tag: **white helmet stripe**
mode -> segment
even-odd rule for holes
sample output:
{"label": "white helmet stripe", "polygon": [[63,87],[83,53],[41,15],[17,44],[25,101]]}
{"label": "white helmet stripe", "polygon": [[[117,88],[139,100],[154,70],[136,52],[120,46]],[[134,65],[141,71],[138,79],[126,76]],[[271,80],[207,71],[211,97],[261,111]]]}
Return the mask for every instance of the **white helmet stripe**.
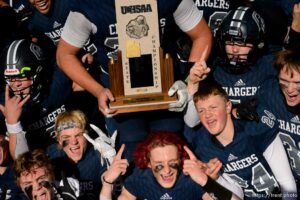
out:
{"label": "white helmet stripe", "polygon": [[12,43],[9,47],[7,54],[7,58],[6,62],[7,68],[5,69],[10,70],[16,69],[16,62],[17,64],[16,56],[18,48],[21,43],[24,39],[22,40],[17,40]]}
{"label": "white helmet stripe", "polygon": [[229,34],[237,36],[238,35],[238,31],[240,28],[242,24],[241,22],[246,12],[249,8],[247,7],[239,7],[235,12],[232,19],[231,24],[230,22],[230,27]]}

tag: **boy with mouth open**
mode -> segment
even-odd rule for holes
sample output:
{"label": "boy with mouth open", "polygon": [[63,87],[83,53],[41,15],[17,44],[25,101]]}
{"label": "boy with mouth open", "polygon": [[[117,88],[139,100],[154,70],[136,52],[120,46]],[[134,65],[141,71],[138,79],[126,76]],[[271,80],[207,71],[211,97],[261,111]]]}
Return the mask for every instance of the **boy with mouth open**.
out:
{"label": "boy with mouth open", "polygon": [[63,181],[63,186],[56,184],[54,180],[54,169],[49,158],[43,150],[38,149],[31,152],[27,152],[19,156],[15,161],[15,174],[17,183],[22,190],[26,195],[28,199],[41,200],[68,200],[77,199],[78,194],[78,190],[79,184],[75,179],[66,179]]}
{"label": "boy with mouth open", "polygon": [[[211,197],[209,195],[217,197],[220,199],[239,199],[236,195],[213,180],[213,179],[206,175],[205,170],[207,165],[198,160],[191,151],[185,145],[184,141],[175,134],[164,131],[160,131],[148,135],[145,141],[141,142],[137,147],[134,154],[134,160],[136,167],[132,175],[128,176],[125,180],[124,186],[121,194],[118,199],[120,200],[149,199],[171,199],[175,200],[190,199],[206,199]],[[100,196],[100,200],[106,200],[111,199],[111,189],[112,184],[120,174],[124,174],[124,167],[113,170],[107,170],[102,177],[103,185]],[[114,161],[118,161],[121,157],[119,152]]]}

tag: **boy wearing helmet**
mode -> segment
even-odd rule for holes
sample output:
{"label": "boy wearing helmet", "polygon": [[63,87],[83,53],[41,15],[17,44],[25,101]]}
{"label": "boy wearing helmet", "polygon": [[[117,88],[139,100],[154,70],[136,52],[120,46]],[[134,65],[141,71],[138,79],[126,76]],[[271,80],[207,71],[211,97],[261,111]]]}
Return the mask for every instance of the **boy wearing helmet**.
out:
{"label": "boy wearing helmet", "polygon": [[[243,103],[251,102],[260,86],[266,79],[275,77],[275,71],[272,67],[272,63],[274,56],[273,54],[263,55],[263,53],[265,46],[265,26],[264,21],[259,14],[249,7],[238,7],[238,8],[229,12],[220,25],[217,32],[217,39],[220,53],[211,70],[205,65],[195,65],[191,68],[188,83],[188,92],[192,95],[197,91],[199,82],[203,80],[207,77],[213,79],[219,83],[220,83],[227,93],[234,106]],[[192,127],[199,123],[199,119],[192,101],[190,101],[185,117],[185,121],[187,125]]]}
{"label": "boy wearing helmet", "polygon": [[[16,40],[11,43],[7,49],[3,51],[1,58],[3,64],[1,70],[2,76],[6,81],[6,85],[5,94],[2,95],[0,109],[3,115],[1,117],[4,123],[4,117],[6,125],[7,132],[11,133],[24,135],[24,131],[27,132],[26,136],[30,149],[41,148],[45,148],[50,143],[54,141],[54,122],[57,115],[67,109],[65,103],[71,91],[71,82],[55,65],[51,66],[53,63],[46,60],[43,50],[37,45],[28,40]],[[11,135],[13,140],[16,135]]]}

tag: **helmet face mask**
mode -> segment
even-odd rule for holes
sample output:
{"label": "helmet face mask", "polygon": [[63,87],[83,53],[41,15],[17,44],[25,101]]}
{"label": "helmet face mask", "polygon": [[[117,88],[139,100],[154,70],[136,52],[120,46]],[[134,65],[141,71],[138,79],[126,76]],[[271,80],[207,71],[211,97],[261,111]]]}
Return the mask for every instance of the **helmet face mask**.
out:
{"label": "helmet face mask", "polygon": [[8,85],[10,90],[15,96],[19,96],[23,99],[24,98],[28,95],[30,94],[32,85],[33,85],[32,79],[29,77],[14,77],[16,78],[10,77],[5,77],[7,85]]}
{"label": "helmet face mask", "polygon": [[12,42],[9,46],[7,51],[5,55],[5,62],[4,77],[13,95],[19,95],[22,99],[31,94],[31,99],[35,99],[39,95],[42,88],[43,79],[42,74],[43,70],[43,66],[45,59],[42,49],[37,45],[28,40],[17,40]]}
{"label": "helmet face mask", "polygon": [[[239,42],[226,41],[225,44],[225,51],[227,55],[228,62],[231,66],[232,72],[233,73],[243,73],[244,68],[245,69],[249,69],[251,64],[248,62],[248,58],[249,52],[251,52],[253,48],[253,45],[249,43]],[[236,69],[233,68],[236,67]]]}
{"label": "helmet face mask", "polygon": [[[218,29],[217,34],[217,41],[219,46],[222,64],[225,70],[231,73],[238,74],[247,72],[256,62],[261,53],[261,51],[264,47],[265,26],[262,18],[253,10],[248,7],[240,7],[235,10],[230,11],[227,15],[223,20]],[[228,46],[235,46],[240,48],[243,52],[235,52],[237,53],[228,52]],[[245,50],[248,49],[248,52]]]}

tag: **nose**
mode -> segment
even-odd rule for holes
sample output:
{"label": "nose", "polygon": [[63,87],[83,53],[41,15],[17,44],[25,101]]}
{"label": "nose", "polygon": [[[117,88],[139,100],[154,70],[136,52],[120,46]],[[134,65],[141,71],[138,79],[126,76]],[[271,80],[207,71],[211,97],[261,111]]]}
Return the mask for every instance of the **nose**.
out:
{"label": "nose", "polygon": [[73,136],[73,137],[70,138],[70,143],[73,144],[77,144],[78,143],[78,139],[77,138]]}
{"label": "nose", "polygon": [[232,52],[236,53],[237,52],[239,51],[239,46],[235,44],[233,44],[232,47]]}
{"label": "nose", "polygon": [[40,184],[36,181],[35,180],[32,184],[32,192],[37,191],[38,191],[42,188],[41,184]]}
{"label": "nose", "polygon": [[171,172],[171,169],[169,165],[168,164],[164,166],[164,172],[167,174]]}
{"label": "nose", "polygon": [[209,109],[208,108],[205,112],[205,117],[208,118],[212,116],[212,111]]}

